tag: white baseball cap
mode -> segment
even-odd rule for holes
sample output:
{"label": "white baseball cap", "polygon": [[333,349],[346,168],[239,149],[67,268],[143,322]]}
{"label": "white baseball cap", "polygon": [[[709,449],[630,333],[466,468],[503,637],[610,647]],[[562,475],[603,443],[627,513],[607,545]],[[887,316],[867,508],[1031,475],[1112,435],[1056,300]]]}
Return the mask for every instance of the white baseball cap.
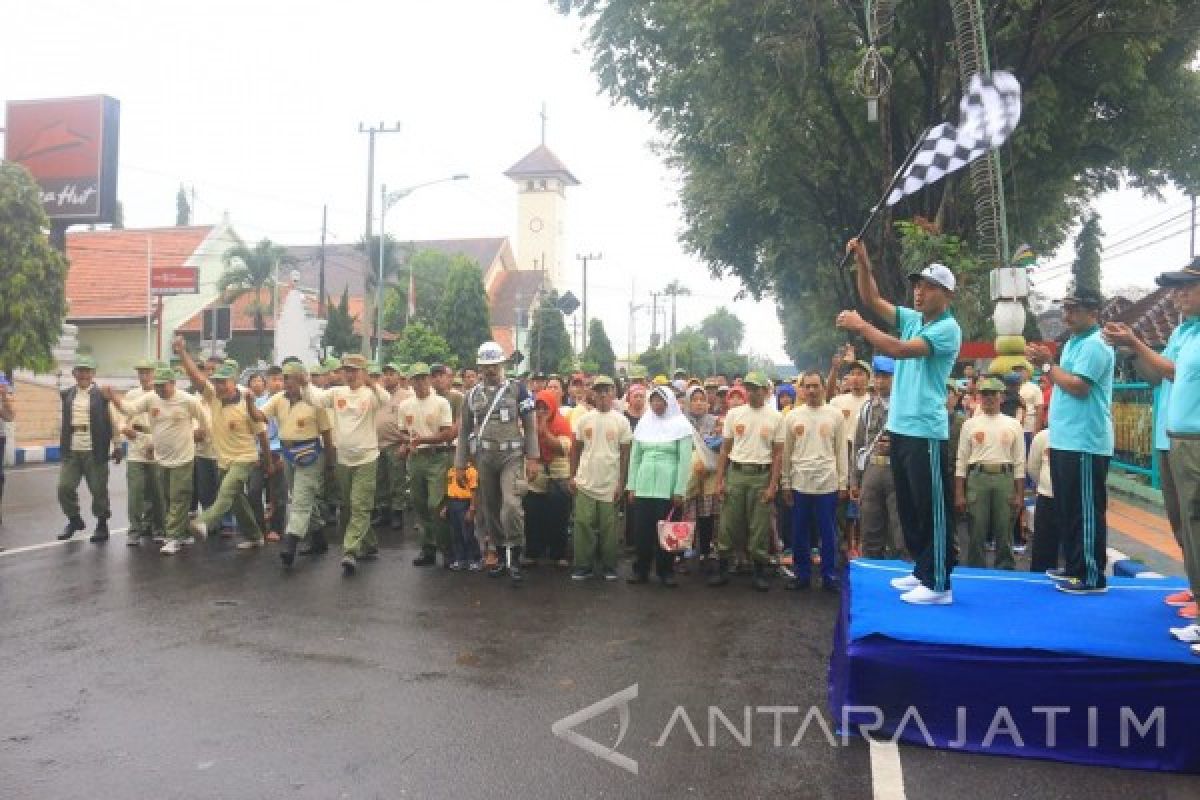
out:
{"label": "white baseball cap", "polygon": [[909,281],[926,280],[940,286],[950,292],[954,292],[956,288],[956,278],[949,268],[942,264],[934,262],[922,270],[908,274]]}

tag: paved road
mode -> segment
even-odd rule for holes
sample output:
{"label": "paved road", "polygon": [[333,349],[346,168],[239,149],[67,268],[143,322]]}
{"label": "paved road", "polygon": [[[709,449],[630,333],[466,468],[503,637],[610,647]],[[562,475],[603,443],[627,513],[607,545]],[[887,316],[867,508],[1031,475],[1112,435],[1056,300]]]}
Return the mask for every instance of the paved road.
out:
{"label": "paved road", "polygon": [[[681,706],[707,746],[709,708],[715,705],[738,726],[745,706],[825,706],[825,679],[837,598],[820,593],[756,595],[742,582],[716,593],[687,575],[680,590],[571,582],[557,569],[540,567],[521,590],[482,576],[412,568],[412,533],[383,535],[384,556],[351,580],[343,580],[333,558],[306,561],[290,575],[281,572],[273,549],[241,554],[219,539],[172,559],[123,546],[122,536],[101,547],[83,541],[31,550],[17,549],[49,539],[60,523],[53,501],[53,470],[11,472],[0,552],[0,797],[457,798],[836,798],[907,797],[1185,800],[1200,797],[1198,779],[899,748],[902,780],[892,782],[861,740],[831,748],[815,727],[793,748],[799,717],[784,716],[781,747],[775,745],[770,715],[755,713],[751,746],[742,748],[717,720],[714,746],[697,747],[679,720],[659,747],[668,722]],[[639,764],[635,776],[552,735],[553,722],[636,683],[628,730],[618,751]],[[618,735],[615,709],[580,725],[577,731],[610,746]]]}

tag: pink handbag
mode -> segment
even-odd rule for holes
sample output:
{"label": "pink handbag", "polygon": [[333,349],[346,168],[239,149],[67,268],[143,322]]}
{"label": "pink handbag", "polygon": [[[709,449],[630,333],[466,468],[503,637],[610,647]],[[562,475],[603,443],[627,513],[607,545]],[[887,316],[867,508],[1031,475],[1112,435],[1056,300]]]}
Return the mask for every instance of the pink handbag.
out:
{"label": "pink handbag", "polygon": [[665,552],[680,553],[692,547],[695,526],[695,522],[679,521],[672,521],[676,509],[672,508],[665,520],[658,521],[657,526],[659,545]]}

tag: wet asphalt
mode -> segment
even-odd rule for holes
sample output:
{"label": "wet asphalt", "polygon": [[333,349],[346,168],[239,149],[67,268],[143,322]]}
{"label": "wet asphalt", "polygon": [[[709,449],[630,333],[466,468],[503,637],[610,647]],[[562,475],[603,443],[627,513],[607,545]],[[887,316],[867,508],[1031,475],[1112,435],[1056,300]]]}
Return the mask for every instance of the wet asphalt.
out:
{"label": "wet asphalt", "polygon": [[[382,557],[346,580],[332,555],[302,559],[292,571],[281,570],[275,546],[243,554],[218,536],[173,558],[126,545],[120,533],[101,546],[85,541],[22,550],[51,540],[63,522],[54,501],[54,468],[9,471],[0,552],[0,798],[728,798],[787,797],[856,800],[873,797],[869,748],[856,738],[831,746],[814,723],[794,745],[800,718],[813,706],[828,720],[825,679],[839,597],[821,592],[755,594],[744,577],[717,591],[704,587],[700,575],[680,575],[680,589],[569,581],[565,569],[537,566],[521,589],[485,576],[413,567],[415,532],[381,532]],[[1200,799],[1200,779],[902,748],[903,785],[908,798],[1058,798],[1176,800]],[[554,722],[634,685],[627,729],[616,752],[637,763],[637,775],[553,735]],[[621,729],[614,708],[578,725],[577,732],[611,748]],[[752,708],[752,741],[742,746],[710,706],[741,727],[745,707]],[[125,527],[123,469],[113,473],[114,530]],[[784,716],[778,745],[767,706],[799,707],[801,713]],[[680,717],[692,722],[700,747]]]}

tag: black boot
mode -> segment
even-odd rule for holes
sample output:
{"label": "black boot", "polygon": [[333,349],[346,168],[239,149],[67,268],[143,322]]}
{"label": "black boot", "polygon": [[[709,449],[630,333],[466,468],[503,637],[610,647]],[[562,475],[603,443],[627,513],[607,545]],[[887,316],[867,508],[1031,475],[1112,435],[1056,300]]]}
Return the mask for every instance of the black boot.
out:
{"label": "black boot", "polygon": [[86,529],[86,525],[79,516],[71,517],[61,533],[57,537],[58,540],[63,541],[71,539],[75,533]]}
{"label": "black boot", "polygon": [[424,567],[436,565],[436,551],[433,550],[423,549],[420,556],[416,558],[411,562],[414,567]]}
{"label": "black boot", "polygon": [[324,535],[323,531],[318,530],[310,534],[309,539],[309,544],[299,550],[298,554],[302,556],[319,555],[326,553],[329,547]]}
{"label": "black boot", "polygon": [[707,585],[711,587],[719,587],[728,584],[728,560],[723,558],[718,560],[715,570],[708,579]]}
{"label": "black boot", "polygon": [[659,575],[659,581],[664,588],[678,588],[678,583],[674,575],[670,573]]}
{"label": "black boot", "polygon": [[755,591],[764,592],[769,591],[770,586],[765,573],[765,569],[762,564],[756,563],[753,566],[753,572],[752,585]]}
{"label": "black boot", "polygon": [[510,579],[513,585],[518,585],[523,582],[524,578],[520,564],[520,559],[522,547],[515,547],[510,549],[512,563],[509,568]]}
{"label": "black boot", "polygon": [[283,566],[290,567],[293,565],[300,539],[296,536],[291,534],[285,534],[283,542],[283,546],[280,552],[280,558]]}
{"label": "black boot", "polygon": [[107,541],[110,535],[106,520],[99,520],[91,537],[89,537],[89,541],[93,543],[99,543]]}

